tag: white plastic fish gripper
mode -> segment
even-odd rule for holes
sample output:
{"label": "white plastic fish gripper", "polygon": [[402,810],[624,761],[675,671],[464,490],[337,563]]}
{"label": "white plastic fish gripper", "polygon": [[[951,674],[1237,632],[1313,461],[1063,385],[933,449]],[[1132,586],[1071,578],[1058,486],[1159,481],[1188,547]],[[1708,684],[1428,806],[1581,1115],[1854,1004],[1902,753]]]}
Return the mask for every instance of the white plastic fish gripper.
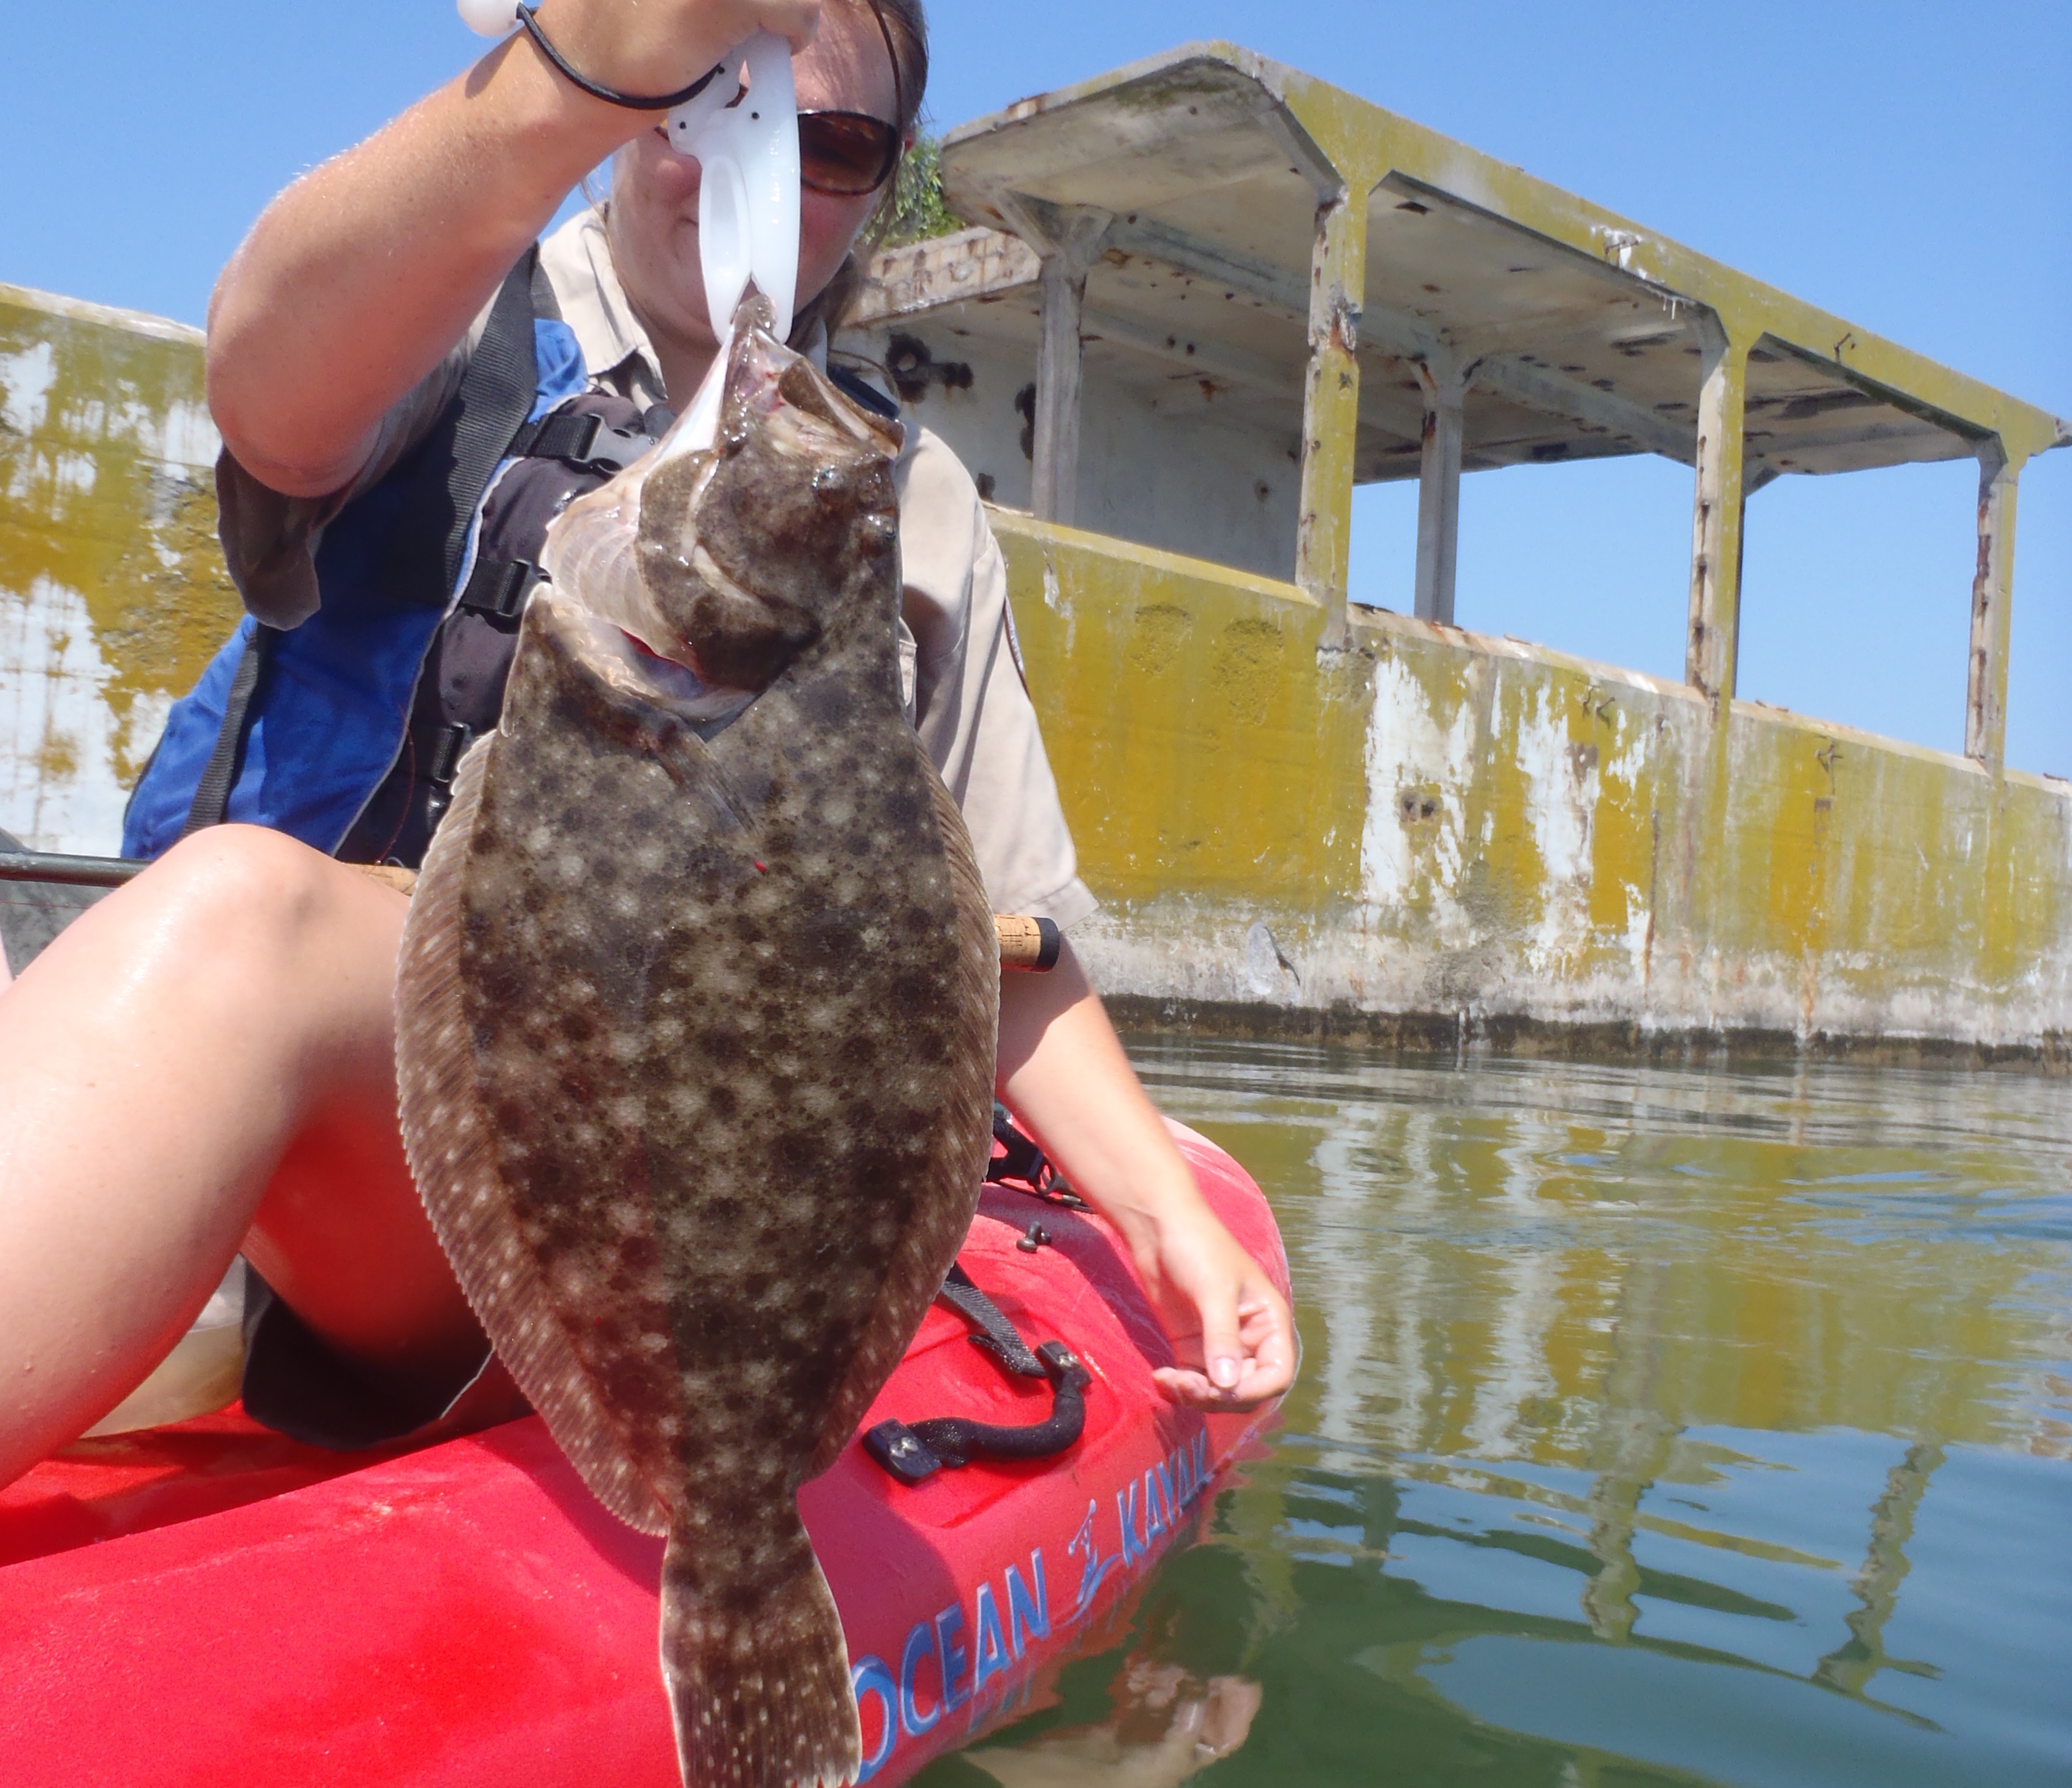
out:
{"label": "white plastic fish gripper", "polygon": [[[775,312],[773,331],[780,340],[788,336],[795,310],[800,236],[800,158],[791,48],[783,39],[767,32],[754,36],[721,59],[722,76],[668,117],[668,133],[672,148],[701,162],[699,215],[701,270],[709,319],[720,343],[713,365],[661,456],[708,447],[715,439],[734,312],[751,281]],[[456,0],[462,20],[481,35],[500,36],[517,22],[515,0]]]}

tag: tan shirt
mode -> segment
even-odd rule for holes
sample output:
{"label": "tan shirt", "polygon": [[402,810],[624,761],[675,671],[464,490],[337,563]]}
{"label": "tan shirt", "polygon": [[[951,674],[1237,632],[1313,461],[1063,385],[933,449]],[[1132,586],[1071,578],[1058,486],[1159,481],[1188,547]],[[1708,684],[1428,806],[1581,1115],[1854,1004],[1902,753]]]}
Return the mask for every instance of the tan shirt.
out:
{"label": "tan shirt", "polygon": [[[939,437],[911,423],[894,474],[899,500],[904,590],[900,635],[902,693],[919,736],[964,813],[995,910],[1046,916],[1070,928],[1098,904],[1082,881],[1013,642],[1004,562],[970,475]],[[274,626],[295,626],[317,606],[313,557],[324,524],[352,497],[381,478],[429,427],[456,390],[487,310],[466,340],[384,420],[373,457],[349,488],[325,499],[290,499],[265,489],[225,456],[217,469],[224,545],[232,574],[250,611]],[[597,214],[586,210],[542,244],[541,264],[597,388],[610,389],[645,406],[667,401],[657,356],[621,288]]]}

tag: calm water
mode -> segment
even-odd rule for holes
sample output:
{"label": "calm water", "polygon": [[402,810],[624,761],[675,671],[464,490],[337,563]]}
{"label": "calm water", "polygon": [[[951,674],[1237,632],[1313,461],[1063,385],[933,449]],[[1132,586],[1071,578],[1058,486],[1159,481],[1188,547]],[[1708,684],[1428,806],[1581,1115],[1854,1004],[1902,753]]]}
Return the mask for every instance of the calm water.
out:
{"label": "calm water", "polygon": [[1200,1544],[1166,1562],[1120,1642],[1067,1668],[1061,1703],[931,1770],[923,1784],[1240,1783],[1872,1785],[2072,1782],[2072,1087],[2031,1077],[1832,1068],[1732,1073],[1516,1063],[1416,1063],[1289,1046],[1146,1045],[1137,1058],[1160,1104],[1244,1161],[1272,1197],[1293,1265],[1305,1360],[1272,1455],[1219,1499]]}

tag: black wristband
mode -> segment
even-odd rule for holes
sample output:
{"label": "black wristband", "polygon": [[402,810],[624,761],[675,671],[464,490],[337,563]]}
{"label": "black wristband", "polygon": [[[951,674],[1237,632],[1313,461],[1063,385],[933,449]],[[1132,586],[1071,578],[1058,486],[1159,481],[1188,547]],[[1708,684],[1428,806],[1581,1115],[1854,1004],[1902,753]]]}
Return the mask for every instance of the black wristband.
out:
{"label": "black wristband", "polygon": [[676,92],[658,96],[634,95],[610,88],[590,80],[573,67],[549,39],[536,18],[536,6],[520,3],[516,9],[517,20],[554,68],[578,89],[598,100],[625,109],[644,112],[669,110],[684,104],[703,91],[722,71],[723,64],[714,67],[701,78]]}

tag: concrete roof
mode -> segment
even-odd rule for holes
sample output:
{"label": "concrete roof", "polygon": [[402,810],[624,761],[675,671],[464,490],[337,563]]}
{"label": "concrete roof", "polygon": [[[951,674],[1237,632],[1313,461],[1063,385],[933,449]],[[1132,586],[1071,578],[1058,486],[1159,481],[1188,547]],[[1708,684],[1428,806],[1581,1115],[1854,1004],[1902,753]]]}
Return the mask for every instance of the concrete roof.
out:
{"label": "concrete roof", "polygon": [[1038,327],[1038,259],[1003,232],[1034,207],[1111,215],[1087,284],[1083,327],[1088,374],[1153,390],[1186,380],[1271,439],[1299,440],[1309,343],[1311,266],[1319,199],[1338,190],[1368,192],[1363,302],[1357,321],[1361,390],[1355,475],[1362,481],[1417,476],[1424,413],[1418,367],[1449,366],[1470,378],[1462,445],[1465,468],[1649,452],[1693,460],[1704,330],[1716,322],[1749,346],[1745,453],[1749,487],[1782,472],[1828,472],[1970,455],[1997,434],[2014,460],[2072,441],[2072,425],[1422,126],[1241,47],[1215,42],[1188,46],[959,127],[944,139],[941,166],[949,205],[986,232],[922,245],[884,257],[871,312],[885,317],[977,298],[964,315],[975,331],[1026,344]]}

